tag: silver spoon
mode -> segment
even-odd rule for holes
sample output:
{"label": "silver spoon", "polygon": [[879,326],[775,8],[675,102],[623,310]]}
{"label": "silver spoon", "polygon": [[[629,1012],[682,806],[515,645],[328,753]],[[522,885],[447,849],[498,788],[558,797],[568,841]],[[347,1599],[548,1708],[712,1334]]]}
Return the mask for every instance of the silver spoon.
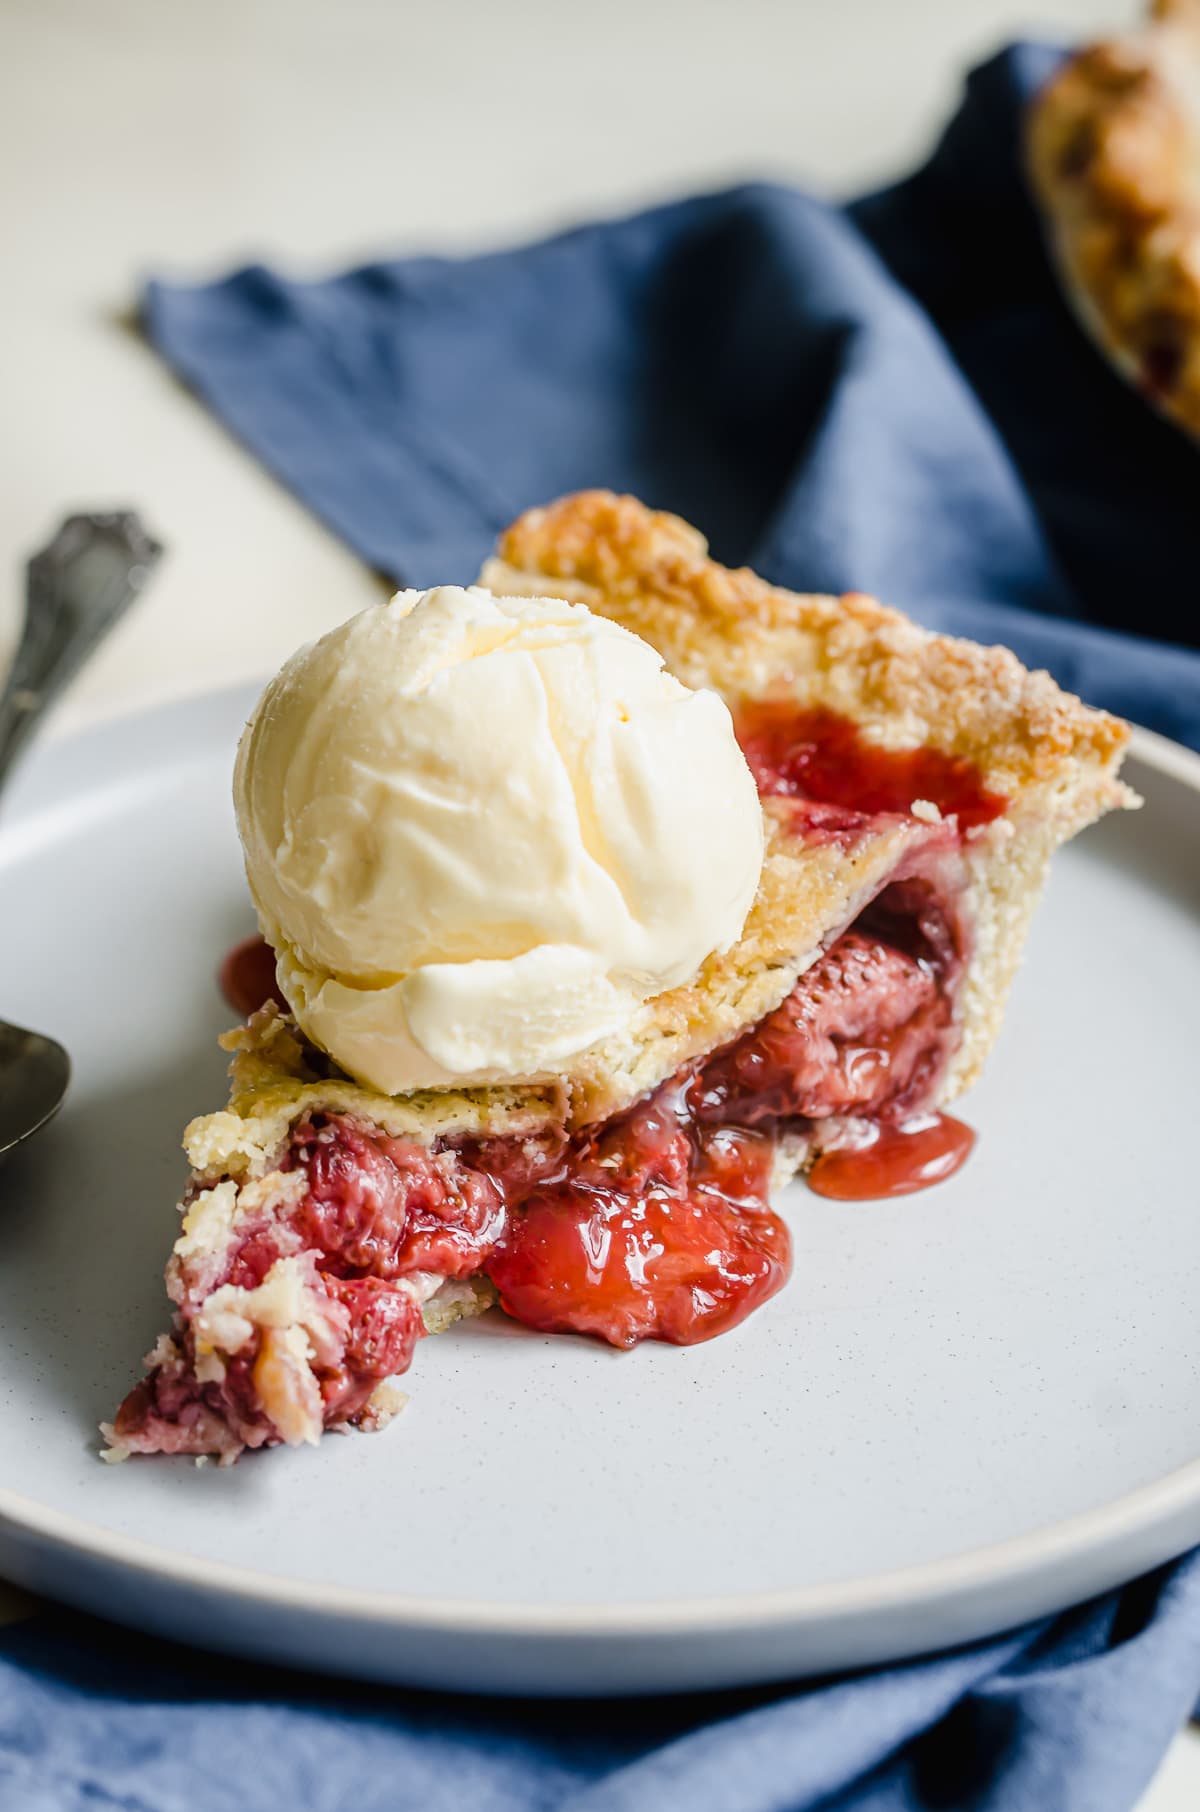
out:
{"label": "silver spoon", "polygon": [[[163,552],[132,511],[73,515],[66,520],[51,542],[28,563],[24,629],[0,700],[0,789],[29,741],[41,717],[143,588]],[[55,1115],[67,1091],[71,1070],[69,1055],[57,1040],[0,1019],[0,1159],[43,1126]]]}

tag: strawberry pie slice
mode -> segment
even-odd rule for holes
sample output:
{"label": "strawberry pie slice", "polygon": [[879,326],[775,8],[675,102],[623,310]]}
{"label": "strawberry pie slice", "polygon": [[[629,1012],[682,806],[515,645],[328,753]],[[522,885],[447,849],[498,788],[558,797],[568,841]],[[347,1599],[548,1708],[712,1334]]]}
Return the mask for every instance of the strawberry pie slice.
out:
{"label": "strawberry pie slice", "polygon": [[739,938],[540,1082],[383,1094],[344,1073],[272,1002],[224,1040],[233,1057],[228,1108],[191,1123],[184,1140],[192,1172],[166,1277],[175,1320],[106,1431],[109,1459],[160,1452],[234,1459],[247,1448],[315,1442],[325,1428],[381,1428],[403,1400],[396,1387],[422,1337],[493,1305],[537,1329],[587,1334],[627,1348],[647,1337],[686,1345],[727,1331],[784,1286],[790,1270],[789,1237],[770,1192],[802,1169],[819,1192],[848,1199],[903,1193],[951,1175],[970,1151],[971,1133],[943,1111],[975,1078],[995,1036],[1052,850],[1110,808],[1135,802],[1115,776],[1128,731],[998,650],[928,634],[867,597],[801,597],[713,563],[696,531],[633,500],[595,491],[526,514],[505,535],[481,582],[500,597],[549,596],[580,602],[649,641],[680,681],[724,697],[761,797],[766,848],[758,890]]}

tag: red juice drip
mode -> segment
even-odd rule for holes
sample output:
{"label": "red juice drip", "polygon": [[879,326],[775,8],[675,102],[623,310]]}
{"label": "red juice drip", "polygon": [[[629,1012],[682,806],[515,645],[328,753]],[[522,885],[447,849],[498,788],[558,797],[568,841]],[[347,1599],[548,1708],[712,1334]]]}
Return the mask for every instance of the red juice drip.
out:
{"label": "red juice drip", "polygon": [[965,1163],[977,1138],[972,1128],[947,1115],[934,1112],[896,1125],[881,1125],[873,1141],[860,1147],[827,1150],[819,1156],[806,1177],[810,1188],[816,1193],[838,1201],[878,1200],[914,1193],[950,1178]]}
{"label": "red juice drip", "polygon": [[231,949],[221,964],[218,973],[218,984],[225,998],[234,1011],[247,1018],[271,1000],[286,1012],[288,1005],[277,984],[275,953],[262,936],[256,935],[243,940]]}

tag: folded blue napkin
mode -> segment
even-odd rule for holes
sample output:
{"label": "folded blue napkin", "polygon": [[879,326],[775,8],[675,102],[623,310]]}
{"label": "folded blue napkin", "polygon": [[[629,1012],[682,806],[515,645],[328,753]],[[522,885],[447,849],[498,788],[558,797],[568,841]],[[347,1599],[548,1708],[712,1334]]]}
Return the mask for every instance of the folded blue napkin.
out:
{"label": "folded blue napkin", "polygon": [[[402,584],[470,580],[499,530],[524,507],[587,484],[630,490],[703,526],[717,555],[799,589],[872,589],[933,626],[1006,642],[1086,696],[1200,747],[1200,623],[1192,609],[1200,541],[1200,451],[1132,395],[1081,335],[1054,289],[1018,170],[1019,111],[1056,53],[1023,45],[975,73],[961,111],[928,165],[903,185],[841,209],[784,188],[756,186],[670,206],[508,253],[461,261],[407,258],[306,285],[258,267],[206,288],[149,285],[145,315],[156,346],[244,441],[373,564]],[[0,1805],[8,1812],[178,1812],[479,1807],[481,1812],[885,1812],[956,1807],[982,1812],[1128,1812],[1200,1688],[1200,1554],[1080,1609],[962,1651],[838,1680],[752,1693],[626,1704],[536,1705],[347,1686],[213,1661],[50,1610],[0,1633]]]}

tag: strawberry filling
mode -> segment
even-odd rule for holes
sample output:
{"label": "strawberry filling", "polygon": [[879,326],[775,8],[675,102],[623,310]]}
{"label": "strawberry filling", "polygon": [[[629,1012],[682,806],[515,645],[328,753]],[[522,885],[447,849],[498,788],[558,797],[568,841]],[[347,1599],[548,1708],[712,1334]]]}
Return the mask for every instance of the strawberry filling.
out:
{"label": "strawberry filling", "polygon": [[560,1175],[544,1180],[513,1211],[486,1268],[507,1313],[540,1330],[594,1334],[614,1345],[628,1347],[647,1337],[686,1345],[707,1339],[735,1325],[783,1284],[791,1267],[787,1228],[766,1204],[773,1150],[767,1140],[742,1130],[704,1128],[693,1118],[688,1098],[691,1081],[686,1075],[666,1084],[634,1109],[574,1142]]}
{"label": "strawberry filling", "polygon": [[373,1134],[340,1116],[318,1123],[310,1118],[295,1129],[281,1169],[304,1171],[307,1186],[294,1222],[303,1241],[320,1253],[323,1272],[345,1278],[365,1276],[388,1281],[419,1271],[454,1278],[476,1273],[499,1235],[505,1216],[505,1195],[488,1174],[408,1140]]}
{"label": "strawberry filling", "polygon": [[835,1115],[898,1112],[905,1096],[919,1086],[931,1054],[930,1030],[944,1015],[943,1001],[935,977],[917,959],[851,930],[814,964],[804,988],[797,988],[773,1014],[705,1069],[697,1087],[697,1109],[704,1121],[763,1125],[794,1117],[817,1119]]}
{"label": "strawberry filling", "polygon": [[[827,714],[768,704],[743,713],[738,732],[763,794],[792,801],[789,821],[796,836],[851,846],[883,815],[911,818],[911,803],[924,798],[955,820],[924,827],[888,886],[807,970],[781,1005],[733,1044],[679,1073],[621,1116],[581,1132],[422,1145],[338,1114],[312,1115],[295,1126],[276,1160],[280,1188],[266,1205],[238,1215],[220,1251],[172,1258],[167,1287],[178,1309],[176,1334],[157,1348],[150,1373],[124,1401],[113,1429],[130,1451],[215,1452],[234,1458],[243,1447],[314,1438],[322,1427],[382,1421],[378,1386],[406,1369],[425,1326],[423,1304],[449,1280],[487,1276],[507,1313],[539,1329],[589,1334],[624,1348],[648,1337],[687,1345],[729,1330],[782,1286],[791,1267],[788,1230],[767,1203],[776,1142],[790,1133],[814,1138],[831,1118],[867,1128],[873,1155],[825,1151],[826,1194],[898,1193],[950,1174],[970,1145],[928,1109],[956,1038],[954,1003],[969,936],[956,906],[961,889],[960,834],[1005,809],[966,762],[928,750],[888,753],[865,744],[854,727]],[[269,966],[242,952],[237,975],[269,975]],[[218,1178],[193,1185],[193,1198],[221,1183]]]}
{"label": "strawberry filling", "polygon": [[780,1007],[734,1044],[707,1061],[693,1089],[694,1110],[701,1121],[768,1128],[795,1119],[817,1121],[837,1115],[900,1121],[927,1103],[954,1037],[953,993],[961,963],[958,930],[929,881],[895,881],[810,968]]}
{"label": "strawberry filling", "polygon": [[787,700],[744,704],[737,717],[737,736],[762,795],[794,796],[865,815],[909,813],[914,801],[924,800],[936,805],[944,816],[955,815],[960,832],[989,822],[1003,814],[1008,800],[986,788],[973,762],[929,747],[894,751],[867,740],[855,724],[822,707],[799,708]]}

